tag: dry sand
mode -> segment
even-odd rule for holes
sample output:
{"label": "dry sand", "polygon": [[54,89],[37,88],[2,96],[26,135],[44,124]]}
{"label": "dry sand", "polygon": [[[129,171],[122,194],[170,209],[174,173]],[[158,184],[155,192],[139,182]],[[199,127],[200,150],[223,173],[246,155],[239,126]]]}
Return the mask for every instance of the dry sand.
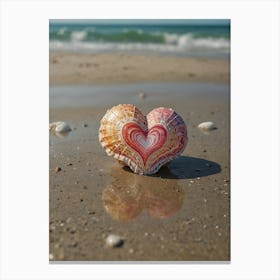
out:
{"label": "dry sand", "polygon": [[[136,90],[132,93],[134,102],[145,115],[154,107],[165,106],[174,108],[185,120],[188,128],[189,142],[182,156],[161,169],[155,176],[143,176],[137,175],[122,167],[112,158],[107,156],[98,141],[98,130],[100,121],[111,102],[113,94],[108,91],[108,103],[88,102],[85,106],[75,102],[70,106],[56,106],[50,101],[50,121],[66,121],[74,130],[64,139],[50,134],[50,261],[197,261],[214,260],[225,261],[230,260],[230,193],[229,90],[216,94],[203,90],[198,94],[191,94],[187,82],[185,95],[159,95],[158,93],[146,91],[146,99],[140,99]],[[109,65],[109,55],[90,55],[50,54],[51,59],[57,58],[58,62],[50,64],[50,84],[79,84],[99,82],[125,82],[127,76],[121,75],[127,71],[132,78],[128,81],[142,80],[144,74],[125,70],[111,72]],[[78,64],[79,58],[82,64],[85,57],[96,57],[101,69],[103,56],[106,57],[107,70],[103,81],[100,74],[92,75],[90,80],[84,77],[73,77],[75,72],[79,67],[70,70],[67,61]],[[209,73],[203,69],[207,82],[213,74],[213,81],[228,81],[229,71],[214,67],[215,63],[227,65],[224,69],[228,69],[229,62],[217,60],[213,65],[209,65],[210,69],[216,69],[220,74]],[[119,235],[125,241],[119,248],[106,248],[105,238],[111,233]],[[218,128],[208,134],[203,133],[196,127],[201,121],[214,121]],[[162,58],[158,65],[166,64],[166,59],[175,60],[183,64],[192,59]],[[116,90],[115,94],[121,104],[127,97]],[[116,70],[120,55],[110,55]],[[158,69],[158,79],[168,73]],[[174,75],[174,81],[179,80],[183,72]],[[198,70],[192,78],[201,77]],[[174,69],[180,69],[174,61]],[[136,89],[141,89],[141,84],[137,84]],[[67,101],[67,93],[63,98]],[[196,65],[195,70],[202,66]]]}
{"label": "dry sand", "polygon": [[230,70],[228,60],[202,58],[191,58],[143,55],[115,54],[82,54],[60,53],[50,53],[50,85],[81,84],[127,83],[149,81],[205,81],[228,82]]}

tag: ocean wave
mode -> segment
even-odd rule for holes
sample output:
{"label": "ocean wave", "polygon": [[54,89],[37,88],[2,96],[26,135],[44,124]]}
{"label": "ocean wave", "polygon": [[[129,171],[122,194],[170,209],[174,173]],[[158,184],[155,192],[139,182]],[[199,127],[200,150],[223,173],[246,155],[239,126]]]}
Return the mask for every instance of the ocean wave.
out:
{"label": "ocean wave", "polygon": [[87,51],[91,52],[114,51],[148,51],[168,53],[175,53],[182,54],[193,53],[201,51],[207,52],[214,51],[218,52],[229,53],[229,43],[222,40],[217,42],[210,39],[192,41],[181,38],[178,42],[178,44],[166,44],[144,43],[120,43],[98,42],[76,41],[69,42],[55,41],[50,41],[50,50],[57,51]]}
{"label": "ocean wave", "polygon": [[215,35],[188,32],[169,32],[161,30],[146,30],[139,28],[124,28],[120,29],[104,30],[91,27],[73,30],[64,27],[58,28],[60,29],[50,31],[50,50],[59,51],[84,51],[91,52],[114,51],[148,51],[170,53],[187,54],[199,52],[212,52],[229,54],[230,50],[230,40],[225,36],[212,36]]}
{"label": "ocean wave", "polygon": [[94,28],[88,28],[81,30],[69,30],[65,28],[61,28],[50,32],[50,41],[54,40],[65,41],[77,41],[100,42],[133,42],[164,43],[164,38],[163,34],[158,34],[144,31],[140,29],[133,29],[125,28],[121,30],[108,32],[104,32],[104,30],[97,30]]}
{"label": "ocean wave", "polygon": [[210,38],[212,37],[204,38],[194,38],[193,36],[187,35],[182,35],[178,40],[178,46],[182,48],[203,49],[229,49],[230,45],[230,44],[229,40],[222,38]]}
{"label": "ocean wave", "polygon": [[81,41],[86,40],[88,32],[86,31],[73,31],[71,34],[71,40],[74,41]]}

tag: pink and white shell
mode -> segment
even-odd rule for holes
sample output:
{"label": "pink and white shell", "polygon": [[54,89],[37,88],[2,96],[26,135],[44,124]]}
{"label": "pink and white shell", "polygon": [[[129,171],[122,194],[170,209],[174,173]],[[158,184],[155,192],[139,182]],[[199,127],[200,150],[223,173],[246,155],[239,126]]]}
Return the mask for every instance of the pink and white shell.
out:
{"label": "pink and white shell", "polygon": [[187,128],[181,116],[172,109],[160,107],[153,110],[145,117],[136,106],[129,104],[120,104],[108,110],[102,119],[99,131],[99,141],[109,156],[112,156],[125,165],[129,166],[133,172],[144,175],[153,174],[157,172],[164,165],[179,156],[185,149],[187,142]]}

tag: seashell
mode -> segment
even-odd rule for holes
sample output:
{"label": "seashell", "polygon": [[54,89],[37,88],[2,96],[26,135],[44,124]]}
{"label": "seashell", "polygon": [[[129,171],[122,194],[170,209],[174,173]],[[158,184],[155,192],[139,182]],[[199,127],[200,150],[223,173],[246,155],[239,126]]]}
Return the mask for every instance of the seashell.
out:
{"label": "seashell", "polygon": [[49,125],[49,131],[53,134],[59,137],[64,137],[68,135],[72,130],[68,124],[64,122],[60,121],[56,122],[54,122],[50,124]]}
{"label": "seashell", "polygon": [[108,110],[102,119],[99,131],[99,141],[109,156],[113,156],[117,160],[130,167],[133,172],[144,175],[153,174],[157,172],[163,165],[177,157],[184,151],[187,143],[187,128],[181,116],[176,113],[173,109],[160,107],[153,110],[145,117],[135,105],[127,104],[121,104]]}
{"label": "seashell", "polygon": [[203,131],[210,131],[216,129],[217,129],[217,128],[213,122],[209,121],[205,122],[203,122],[198,125],[198,128]]}
{"label": "seashell", "polygon": [[123,241],[120,236],[114,234],[110,234],[106,239],[106,244],[107,246],[112,248],[114,247],[118,247],[122,246],[123,242]]}

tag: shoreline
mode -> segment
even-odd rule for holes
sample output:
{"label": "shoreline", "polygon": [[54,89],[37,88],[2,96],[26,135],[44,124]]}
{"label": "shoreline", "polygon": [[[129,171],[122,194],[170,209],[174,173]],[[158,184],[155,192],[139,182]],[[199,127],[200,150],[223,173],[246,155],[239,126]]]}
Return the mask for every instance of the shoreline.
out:
{"label": "shoreline", "polygon": [[156,106],[167,106],[175,100],[179,103],[185,104],[185,100],[204,100],[203,103],[210,105],[215,99],[223,100],[227,99],[230,93],[229,85],[224,83],[202,82],[179,82],[146,83],[141,83],[112,84],[106,85],[71,85],[53,86],[49,88],[50,101],[49,105],[50,109],[57,108],[73,108],[96,107],[94,108],[111,107],[119,103],[124,103],[133,104],[145,107],[150,103],[152,103]]}
{"label": "shoreline", "polygon": [[138,83],[145,82],[215,82],[228,83],[230,79],[230,63],[229,59],[219,59],[192,57],[181,57],[173,56],[153,55],[114,53],[101,53],[95,54],[79,53],[57,52],[50,52],[49,57],[49,82],[50,86],[68,85],[85,85]]}

